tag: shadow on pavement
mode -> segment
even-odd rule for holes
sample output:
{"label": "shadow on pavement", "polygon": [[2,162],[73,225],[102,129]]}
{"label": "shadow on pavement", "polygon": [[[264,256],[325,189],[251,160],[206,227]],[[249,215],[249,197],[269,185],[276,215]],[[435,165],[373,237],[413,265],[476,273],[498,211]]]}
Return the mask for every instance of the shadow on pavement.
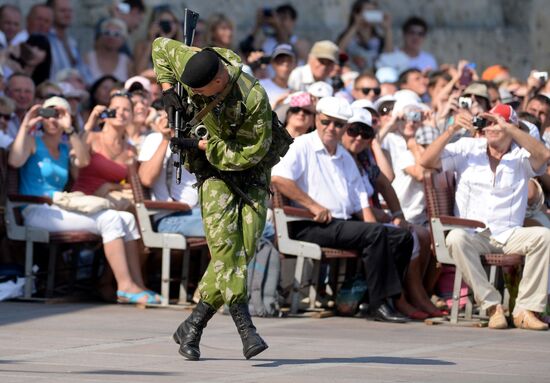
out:
{"label": "shadow on pavement", "polygon": [[418,358],[394,357],[376,356],[371,357],[336,358],[303,359],[286,359],[264,360],[256,359],[255,362],[260,362],[264,361],[268,363],[256,364],[253,367],[278,367],[288,365],[311,364],[325,364],[329,363],[340,364],[352,363],[363,364],[373,363],[382,364],[411,365],[455,365],[455,363],[441,360]]}

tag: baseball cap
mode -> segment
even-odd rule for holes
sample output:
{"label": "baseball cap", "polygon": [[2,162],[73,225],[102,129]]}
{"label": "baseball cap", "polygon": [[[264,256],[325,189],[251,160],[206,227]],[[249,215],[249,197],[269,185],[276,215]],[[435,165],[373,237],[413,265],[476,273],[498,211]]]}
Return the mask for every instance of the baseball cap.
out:
{"label": "baseball cap", "polygon": [[272,59],[276,58],[277,56],[284,55],[290,56],[294,58],[296,57],[296,56],[293,49],[291,45],[287,44],[280,44],[275,47],[275,48],[272,54]]}
{"label": "baseball cap", "polygon": [[375,76],[379,82],[380,83],[393,83],[397,82],[398,78],[398,74],[396,70],[392,67],[381,67],[376,71]]}
{"label": "baseball cap", "polygon": [[124,85],[125,89],[130,92],[138,90],[144,90],[150,93],[151,85],[150,81],[146,78],[142,76],[133,76],[126,81]]}
{"label": "baseball cap", "polygon": [[339,49],[336,44],[329,40],[322,40],[324,41],[319,41],[314,44],[310,51],[310,55],[318,59],[327,59],[337,63],[338,59],[338,55]]}
{"label": "baseball cap", "polygon": [[334,118],[347,121],[353,114],[351,107],[347,100],[339,97],[331,97],[333,96],[321,98],[317,103],[316,108],[317,113],[321,113]]}
{"label": "baseball cap", "polygon": [[362,123],[369,126],[370,128],[372,125],[372,117],[371,113],[367,110],[362,108],[352,107],[352,115],[347,121],[349,124],[359,122],[357,123]]}
{"label": "baseball cap", "polygon": [[432,143],[440,134],[439,130],[432,126],[426,125],[417,129],[415,133],[415,139],[417,144],[422,145],[428,145]]}
{"label": "baseball cap", "polygon": [[307,92],[308,92],[312,95],[318,98],[328,97],[333,96],[334,91],[333,87],[329,84],[323,81],[318,81],[313,83],[307,87]]}
{"label": "baseball cap", "polygon": [[499,115],[504,118],[507,122],[517,125],[519,124],[519,120],[517,115],[513,108],[509,105],[503,104],[498,104],[489,111],[489,113],[495,115]]}
{"label": "baseball cap", "polygon": [[496,81],[501,80],[506,77],[509,73],[509,72],[507,68],[497,64],[498,65],[494,65],[490,66],[483,71],[482,76],[482,80],[491,81]]}
{"label": "baseball cap", "polygon": [[392,95],[386,95],[376,99],[376,101],[374,103],[375,108],[378,110],[383,103],[390,102],[395,102],[396,100],[394,96]]}
{"label": "baseball cap", "polygon": [[416,92],[413,91],[408,89],[402,89],[396,92],[395,92],[393,96],[397,102],[398,101],[405,100],[414,102],[419,103],[421,102],[421,99]]}
{"label": "baseball cap", "polygon": [[77,98],[81,100],[81,101],[86,99],[88,98],[88,94],[89,93],[84,90],[75,88],[71,83],[67,82],[60,82],[58,84],[62,91],[63,96],[67,98]]}
{"label": "baseball cap", "polygon": [[403,99],[398,99],[395,103],[393,107],[392,114],[394,116],[396,116],[406,111],[421,110],[423,109],[422,104],[417,101],[413,99],[407,98],[401,98]]}
{"label": "baseball cap", "polygon": [[472,95],[484,98],[488,100],[490,99],[488,94],[488,90],[486,85],[482,83],[477,82],[473,82],[468,87],[467,86],[463,92],[463,96]]}
{"label": "baseball cap", "polygon": [[55,96],[49,98],[43,103],[42,107],[45,108],[56,107],[60,107],[68,111],[69,114],[72,114],[70,105],[67,100],[61,97]]}
{"label": "baseball cap", "polygon": [[352,102],[351,105],[352,108],[369,108],[376,109],[373,102],[367,99],[359,99]]}
{"label": "baseball cap", "polygon": [[302,91],[291,94],[289,97],[290,98],[289,102],[289,106],[292,107],[296,107],[307,108],[312,106],[312,102],[310,93]]}

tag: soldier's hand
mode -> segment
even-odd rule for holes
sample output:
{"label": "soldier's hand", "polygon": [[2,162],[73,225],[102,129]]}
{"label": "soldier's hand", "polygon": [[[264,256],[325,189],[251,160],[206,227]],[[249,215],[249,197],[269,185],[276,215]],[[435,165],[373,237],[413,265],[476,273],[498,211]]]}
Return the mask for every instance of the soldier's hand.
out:
{"label": "soldier's hand", "polygon": [[186,109],[183,104],[181,99],[178,95],[173,87],[167,89],[162,91],[162,99],[164,108],[168,115],[168,120],[171,126],[173,126],[175,113],[177,111],[182,112]]}

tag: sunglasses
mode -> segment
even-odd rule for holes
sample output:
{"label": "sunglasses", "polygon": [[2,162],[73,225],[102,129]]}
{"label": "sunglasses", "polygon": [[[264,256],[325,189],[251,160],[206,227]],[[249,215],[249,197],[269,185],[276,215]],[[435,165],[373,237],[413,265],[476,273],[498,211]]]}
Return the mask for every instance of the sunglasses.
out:
{"label": "sunglasses", "polygon": [[340,129],[345,127],[347,123],[343,122],[329,119],[323,119],[319,122],[324,126],[329,126],[332,122],[336,128]]}
{"label": "sunglasses", "polygon": [[373,139],[374,137],[374,132],[373,130],[358,126],[351,126],[346,130],[346,134],[354,138],[358,136],[366,140]]}
{"label": "sunglasses", "polygon": [[361,92],[366,96],[367,95],[372,91],[376,96],[379,96],[381,93],[381,88],[379,87],[372,88],[366,87],[362,88],[360,88]]}
{"label": "sunglasses", "polygon": [[299,107],[290,107],[289,109],[289,113],[298,114],[296,113],[302,112],[306,115],[308,116],[313,115],[313,114],[314,113],[307,109]]}
{"label": "sunglasses", "polygon": [[11,118],[11,114],[8,114],[0,113],[0,119],[4,119],[5,121],[9,121]]}

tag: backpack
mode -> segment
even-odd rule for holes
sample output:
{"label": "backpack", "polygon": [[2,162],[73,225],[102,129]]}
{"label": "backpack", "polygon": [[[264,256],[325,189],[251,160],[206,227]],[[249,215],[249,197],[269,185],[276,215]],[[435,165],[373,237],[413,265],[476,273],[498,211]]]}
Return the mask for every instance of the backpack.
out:
{"label": "backpack", "polygon": [[279,119],[276,113],[272,111],[272,141],[268,152],[260,163],[265,169],[270,169],[278,163],[283,156],[287,153],[290,146],[294,140],[290,135]]}
{"label": "backpack", "polygon": [[275,248],[271,241],[264,238],[260,238],[257,243],[255,255],[248,264],[248,279],[247,283],[249,300],[249,310],[251,315],[262,317],[278,317],[280,314],[280,307],[279,302],[280,298],[278,290],[280,275],[281,264],[280,259],[280,254]]}

